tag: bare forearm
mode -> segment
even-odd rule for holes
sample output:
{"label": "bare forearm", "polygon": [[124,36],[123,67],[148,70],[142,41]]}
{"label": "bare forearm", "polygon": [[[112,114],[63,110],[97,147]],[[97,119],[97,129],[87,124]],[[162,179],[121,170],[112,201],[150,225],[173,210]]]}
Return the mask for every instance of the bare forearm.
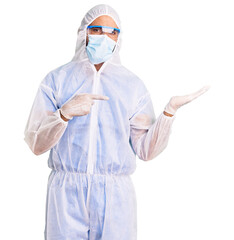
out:
{"label": "bare forearm", "polygon": [[61,113],[61,111],[59,111],[60,113],[61,118],[66,122],[70,121],[68,120],[70,119],[65,118]]}
{"label": "bare forearm", "polygon": [[163,114],[169,117],[172,117],[175,116],[165,111],[163,111]]}

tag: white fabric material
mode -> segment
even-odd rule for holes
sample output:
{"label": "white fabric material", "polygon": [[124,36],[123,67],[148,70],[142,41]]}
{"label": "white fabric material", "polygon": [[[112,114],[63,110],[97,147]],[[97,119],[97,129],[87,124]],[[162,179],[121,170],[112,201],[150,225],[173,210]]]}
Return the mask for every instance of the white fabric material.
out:
{"label": "white fabric material", "polygon": [[[27,124],[25,130],[25,136],[24,140],[28,143],[28,145],[34,154],[38,155],[43,153],[55,146],[63,134],[66,129],[68,123],[61,119],[59,111],[56,106],[56,102],[54,101],[53,90],[46,85],[41,83],[36,95]],[[48,100],[51,101],[49,107]]]}
{"label": "white fabric material", "polygon": [[[88,59],[85,50],[85,30],[88,24],[100,15],[107,14],[114,18],[117,24],[121,29],[119,19],[115,11],[107,5],[98,5],[90,10],[85,16],[79,29],[76,52],[72,61],[49,72],[42,81],[34,101],[25,131],[25,140],[34,154],[42,154],[50,149],[48,165],[52,170],[48,180],[46,211],[45,240],[99,239],[106,240],[137,240],[136,197],[134,187],[130,176],[136,169],[136,155],[143,160],[150,160],[157,156],[167,145],[174,117],[167,117],[163,113],[156,119],[150,95],[142,80],[130,71],[121,65],[119,58],[119,44],[112,58],[105,62],[98,72]],[[109,100],[97,100],[92,106],[89,114],[74,116],[67,123],[60,118],[59,109],[69,103],[75,96],[83,93],[98,94],[109,97]]]}

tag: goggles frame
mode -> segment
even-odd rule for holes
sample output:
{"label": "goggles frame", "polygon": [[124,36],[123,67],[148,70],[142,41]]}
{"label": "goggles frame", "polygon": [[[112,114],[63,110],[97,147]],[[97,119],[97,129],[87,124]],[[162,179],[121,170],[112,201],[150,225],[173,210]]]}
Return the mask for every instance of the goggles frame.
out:
{"label": "goggles frame", "polygon": [[92,26],[87,26],[87,29],[97,28],[101,28],[102,32],[105,32],[109,34],[112,34],[112,32],[104,31],[102,30],[106,28],[106,29],[110,29],[114,30],[118,32],[118,36],[120,33],[120,29],[112,27],[106,26],[94,25]]}

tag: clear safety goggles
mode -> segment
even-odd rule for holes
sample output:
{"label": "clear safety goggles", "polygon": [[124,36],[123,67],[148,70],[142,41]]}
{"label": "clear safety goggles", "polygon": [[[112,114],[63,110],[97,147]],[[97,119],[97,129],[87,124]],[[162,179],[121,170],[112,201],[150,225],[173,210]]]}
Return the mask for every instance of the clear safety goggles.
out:
{"label": "clear safety goggles", "polygon": [[110,36],[115,37],[117,38],[120,32],[120,29],[107,26],[99,26],[96,25],[92,26],[88,26],[87,29],[88,34],[95,35],[101,35],[105,33]]}

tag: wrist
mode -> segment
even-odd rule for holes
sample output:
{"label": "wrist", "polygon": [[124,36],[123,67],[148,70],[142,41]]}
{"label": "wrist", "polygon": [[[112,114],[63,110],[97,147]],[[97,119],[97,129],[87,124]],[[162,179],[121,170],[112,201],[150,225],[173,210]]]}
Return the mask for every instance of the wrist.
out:
{"label": "wrist", "polygon": [[173,108],[170,103],[171,102],[169,102],[164,109],[165,112],[171,115],[175,115],[177,109]]}
{"label": "wrist", "polygon": [[70,120],[66,118],[62,115],[61,110],[59,110],[59,111],[60,112],[60,116],[64,121],[68,122]]}
{"label": "wrist", "polygon": [[169,113],[165,111],[163,111],[163,114],[170,117],[173,117],[174,115]]}

